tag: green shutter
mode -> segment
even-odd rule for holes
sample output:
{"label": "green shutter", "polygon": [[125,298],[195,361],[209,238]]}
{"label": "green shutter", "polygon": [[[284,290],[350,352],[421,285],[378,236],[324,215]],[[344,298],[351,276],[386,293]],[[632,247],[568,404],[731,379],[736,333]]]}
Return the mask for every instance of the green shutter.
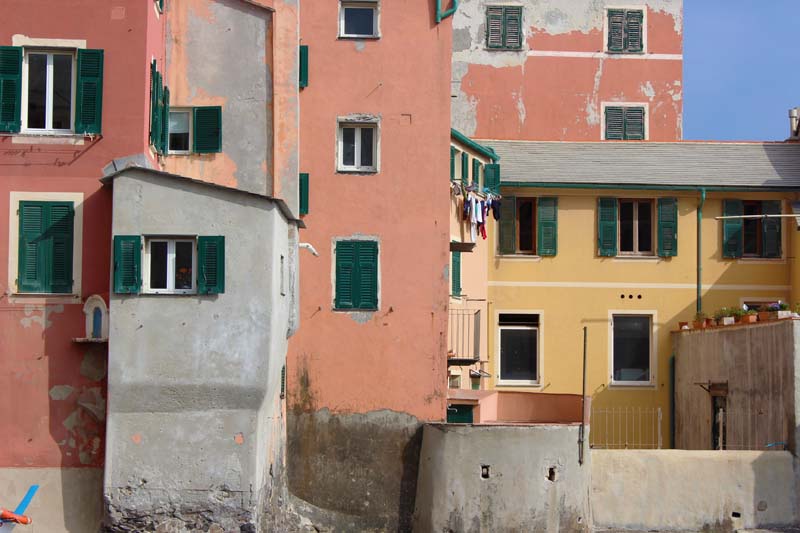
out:
{"label": "green shutter", "polygon": [[74,208],[71,202],[49,203],[49,225],[47,232],[51,245],[50,261],[48,270],[49,278],[49,293],[71,293],[73,286],[73,273],[72,269],[73,257]]}
{"label": "green shutter", "polygon": [[602,197],[598,199],[598,255],[604,257],[613,257],[617,255],[617,217],[618,211],[616,198]]}
{"label": "green shutter", "polygon": [[158,9],[160,13],[163,13],[164,11],[164,0],[157,0]]}
{"label": "green shutter", "polygon": [[625,35],[624,50],[627,52],[643,52],[643,11],[639,10],[625,11]]}
{"label": "green shutter", "polygon": [[156,60],[151,61],[150,78],[150,133],[149,142],[154,148],[157,147],[157,139],[159,138],[157,130],[158,123],[160,120],[160,116],[158,113],[158,88],[160,85],[159,78],[159,74],[157,70],[157,64]]}
{"label": "green shutter", "polygon": [[623,52],[625,43],[624,33],[625,19],[625,11],[616,9],[608,9],[608,37],[607,48],[609,52]]}
{"label": "green shutter", "polygon": [[300,45],[299,50],[299,87],[304,88],[308,86],[308,81],[309,75],[308,71],[309,61],[309,50],[307,45]]}
{"label": "green shutter", "polygon": [[285,396],[286,390],[286,365],[283,365],[281,371],[281,376],[280,395],[282,399]]}
{"label": "green shutter", "polygon": [[378,244],[374,241],[337,241],[335,252],[336,256],[335,309],[356,309],[373,310],[378,308]]}
{"label": "green shutter", "polygon": [[376,241],[357,241],[357,247],[358,253],[357,257],[358,297],[357,307],[360,309],[372,310],[378,308],[378,250]]}
{"label": "green shutter", "polygon": [[104,50],[78,49],[78,72],[77,76],[75,130],[77,133],[88,134],[101,134],[103,85]]}
{"label": "green shutter", "polygon": [[19,226],[18,287],[19,292],[43,293],[71,293],[73,285],[72,272],[74,229],[74,210],[72,202],[57,202],[23,201],[19,203]]}
{"label": "green shutter", "polygon": [[21,47],[0,46],[0,131],[15,133],[20,131],[21,121],[20,117],[21,107],[22,51]]}
{"label": "green shutter", "polygon": [[114,285],[114,292],[118,294],[135,294],[139,293],[141,286],[141,257],[142,243],[141,236],[135,235],[118,235],[114,237],[114,269],[113,273]]}
{"label": "green shutter", "polygon": [[623,107],[605,107],[605,140],[624,140],[624,126],[625,120]]}
{"label": "green shutter", "polygon": [[355,306],[354,291],[357,283],[356,276],[356,245],[355,241],[339,241],[336,243],[335,256],[336,265],[335,280],[335,309],[353,309]]}
{"label": "green shutter", "polygon": [[461,159],[461,183],[466,186],[469,185],[469,154],[466,152],[462,152]]}
{"label": "green shutter", "polygon": [[643,107],[627,107],[623,108],[624,114],[624,140],[645,140],[645,113]]}
{"label": "green shutter", "polygon": [[503,39],[504,47],[510,49],[518,49],[522,47],[522,8],[518,6],[508,6],[504,8],[504,16]]}
{"label": "green shutter", "polygon": [[[782,256],[781,243],[781,238],[782,218],[764,218],[762,224],[762,253],[764,258],[779,258]],[[781,214],[782,210],[782,202],[779,200],[775,201],[769,200],[762,202],[762,214]]]}
{"label": "green shutter", "polygon": [[[728,258],[740,258],[743,254],[743,219],[739,218],[733,219],[723,219],[723,257]],[[723,216],[743,216],[743,202],[740,200],[723,200]]]}
{"label": "green shutter", "polygon": [[486,43],[488,48],[500,49],[503,47],[504,37],[504,25],[503,8],[500,6],[494,6],[492,7],[487,7],[486,34]]}
{"label": "green shutter", "polygon": [[305,215],[309,213],[309,173],[300,173],[299,178],[299,211],[300,215]]}
{"label": "green shutter", "polygon": [[557,255],[557,231],[558,209],[558,198],[554,197],[540,197],[537,201],[537,254],[540,256],[553,256]]}
{"label": "green shutter", "polygon": [[198,273],[197,286],[199,294],[221,294],[225,292],[225,240],[224,236],[200,236],[198,239]]}
{"label": "green shutter", "polygon": [[677,241],[678,223],[677,202],[677,198],[659,198],[657,211],[658,215],[658,255],[661,257],[672,257],[677,256]]}
{"label": "green shutter", "polygon": [[496,194],[499,194],[500,184],[500,164],[486,164],[484,168],[484,188]]}
{"label": "green shutter", "polygon": [[451,146],[450,149],[450,180],[453,181],[455,180],[455,161],[457,150],[455,147]]}
{"label": "green shutter", "polygon": [[197,153],[216,153],[221,152],[222,134],[222,114],[220,106],[209,106],[205,107],[195,107],[193,110],[193,151]]}
{"label": "green shutter", "polygon": [[480,171],[483,164],[478,160],[473,157],[472,166],[472,181],[474,185],[479,186],[480,184]]}
{"label": "green shutter", "polygon": [[[499,248],[500,254],[506,255],[515,254],[517,249],[516,238],[516,198],[513,196],[504,196],[502,200],[501,213],[499,224]],[[490,165],[486,165],[487,173]]]}
{"label": "green shutter", "polygon": [[164,87],[163,92],[161,110],[161,128],[160,151],[161,154],[167,154],[169,143],[169,124],[170,102],[170,93],[168,88]]}
{"label": "green shutter", "polygon": [[454,296],[461,296],[461,251],[452,251],[451,254],[452,267],[451,284],[451,294]]}

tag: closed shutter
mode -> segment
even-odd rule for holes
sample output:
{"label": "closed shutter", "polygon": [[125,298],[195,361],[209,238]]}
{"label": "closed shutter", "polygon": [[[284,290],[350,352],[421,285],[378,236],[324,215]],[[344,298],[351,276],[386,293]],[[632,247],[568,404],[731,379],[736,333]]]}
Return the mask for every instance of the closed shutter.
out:
{"label": "closed shutter", "polygon": [[625,39],[624,48],[626,52],[643,52],[643,11],[639,10],[633,10],[625,12]]}
{"label": "closed shutter", "polygon": [[677,202],[677,198],[658,198],[658,255],[661,257],[672,257],[677,256],[677,233],[678,227]]}
{"label": "closed shutter", "polygon": [[49,203],[49,226],[46,233],[51,243],[50,262],[48,272],[50,276],[48,293],[71,293],[73,286],[73,273],[72,269],[73,253],[74,210],[71,202],[63,203]]}
{"label": "closed shutter", "polygon": [[300,215],[305,215],[309,213],[309,173],[300,173],[299,178],[299,211]]}
{"label": "closed shutter", "polygon": [[[516,198],[513,196],[505,196],[502,201],[501,214],[499,226],[499,248],[500,254],[507,255],[515,254],[517,250],[516,239]],[[487,172],[489,166],[487,164]]]}
{"label": "closed shutter", "polygon": [[283,365],[281,371],[281,375],[280,396],[281,398],[285,397],[286,389],[286,365]]}
{"label": "closed shutter", "polygon": [[605,140],[624,140],[624,109],[621,107],[605,107]]}
{"label": "closed shutter", "polygon": [[158,129],[158,124],[160,121],[160,116],[158,113],[158,87],[160,87],[160,77],[157,68],[157,64],[156,60],[151,61],[150,78],[150,133],[149,142],[155,149],[157,146],[157,142],[160,137]]}
{"label": "closed shutter", "polygon": [[484,168],[484,188],[488,189],[491,192],[498,194],[500,187],[500,164],[486,164]]}
{"label": "closed shutter", "polygon": [[504,48],[517,49],[522,47],[522,8],[517,6],[504,7]]}
{"label": "closed shutter", "polygon": [[50,293],[71,293],[73,285],[72,273],[74,218],[73,202],[56,202],[22,201],[19,205],[19,231],[18,288],[19,292]]}
{"label": "closed shutter", "polygon": [[42,293],[46,292],[46,286],[45,271],[47,262],[45,249],[47,245],[44,234],[47,223],[47,212],[46,205],[42,202],[19,202],[19,238],[17,287],[19,292],[25,292]]}
{"label": "closed shutter", "polygon": [[457,149],[451,145],[450,150],[450,180],[453,181],[455,180],[455,164]]}
{"label": "closed shutter", "polygon": [[[723,257],[728,258],[740,258],[743,254],[743,219],[739,218],[723,220]],[[743,202],[740,200],[723,200],[723,216],[743,216]]]}
{"label": "closed shutter", "polygon": [[141,236],[135,235],[118,235],[114,237],[114,292],[118,294],[135,294],[139,293],[141,286],[141,253],[142,245]]}
{"label": "closed shutter", "polygon": [[369,310],[377,309],[378,305],[378,253],[377,242],[373,241],[359,241],[356,243],[358,252],[357,259],[358,295],[357,308]]}
{"label": "closed shutter", "polygon": [[[763,243],[763,257],[768,258],[779,258],[782,256],[781,243],[781,238],[782,218],[764,218],[762,223]],[[780,200],[776,201],[762,201],[762,214],[769,215],[781,214],[782,208]]]}
{"label": "closed shutter", "polygon": [[609,9],[608,12],[608,37],[607,48],[609,52],[623,52],[625,43],[624,33],[625,19],[625,10]]}
{"label": "closed shutter", "polygon": [[299,48],[299,87],[304,88],[308,86],[308,82],[309,76],[308,72],[309,64],[309,50],[307,45],[301,45]]}
{"label": "closed shutter", "polygon": [[170,102],[170,93],[168,88],[164,87],[162,99],[161,112],[161,130],[160,149],[160,153],[167,154],[169,145],[169,124]]}
{"label": "closed shutter", "polygon": [[15,133],[20,131],[21,91],[22,65],[22,47],[1,46],[0,51],[0,131],[5,132]]}
{"label": "closed shutter", "polygon": [[480,184],[480,170],[482,165],[479,160],[473,158],[472,163],[472,183],[477,186],[481,185]]}
{"label": "closed shutter", "polygon": [[76,133],[91,134],[101,134],[103,84],[103,73],[104,51],[100,50],[78,49],[78,67],[76,97],[76,106],[75,129]]}
{"label": "closed shutter", "polygon": [[452,284],[451,293],[454,296],[461,296],[461,251],[453,251],[451,254],[452,269],[451,280]]}
{"label": "closed shutter", "polygon": [[469,185],[469,154],[465,152],[462,152],[461,159],[461,182],[464,186]]}
{"label": "closed shutter", "polygon": [[624,140],[645,140],[645,112],[643,107],[627,107],[622,109],[624,110]]}
{"label": "closed shutter", "polygon": [[598,199],[598,255],[604,257],[613,257],[617,255],[617,199],[604,197]]}
{"label": "closed shutter", "polygon": [[336,244],[335,255],[336,270],[335,289],[335,308],[340,309],[350,309],[354,308],[354,290],[356,283],[356,246],[354,241],[338,241]]}
{"label": "closed shutter", "polygon": [[225,292],[225,240],[224,236],[200,236],[198,239],[198,274],[197,285],[199,294],[221,294]]}
{"label": "closed shutter", "polygon": [[504,24],[503,7],[499,6],[487,7],[487,19],[486,23],[487,27],[487,48],[503,48],[503,28]]}
{"label": "closed shutter", "polygon": [[553,256],[557,255],[557,229],[558,207],[558,198],[554,197],[540,197],[537,202],[537,254],[540,256]]}
{"label": "closed shutter", "polygon": [[221,152],[222,132],[222,119],[220,106],[209,106],[205,107],[195,107],[193,110],[193,133],[194,143],[193,151],[197,153],[214,153]]}

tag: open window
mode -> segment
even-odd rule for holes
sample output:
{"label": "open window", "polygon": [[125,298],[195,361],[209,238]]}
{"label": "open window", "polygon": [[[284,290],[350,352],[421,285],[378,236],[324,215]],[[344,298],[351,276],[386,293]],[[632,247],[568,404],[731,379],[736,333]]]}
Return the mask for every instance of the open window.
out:
{"label": "open window", "polygon": [[499,314],[499,385],[539,385],[539,339],[540,319],[539,314]]}
{"label": "open window", "polygon": [[[515,254],[528,255],[553,256],[557,255],[558,199],[554,197],[525,197],[503,196],[499,230],[499,247],[501,255],[511,255]],[[486,169],[488,177],[489,165]]]}

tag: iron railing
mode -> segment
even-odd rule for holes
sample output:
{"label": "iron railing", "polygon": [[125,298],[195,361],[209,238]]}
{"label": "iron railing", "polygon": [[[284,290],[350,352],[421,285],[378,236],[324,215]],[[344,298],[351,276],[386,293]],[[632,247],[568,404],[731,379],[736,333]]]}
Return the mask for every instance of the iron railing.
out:
{"label": "iron railing", "polygon": [[591,448],[612,449],[662,449],[662,412],[660,407],[649,407],[621,406],[623,407],[593,408],[591,412],[590,429],[590,444]]}

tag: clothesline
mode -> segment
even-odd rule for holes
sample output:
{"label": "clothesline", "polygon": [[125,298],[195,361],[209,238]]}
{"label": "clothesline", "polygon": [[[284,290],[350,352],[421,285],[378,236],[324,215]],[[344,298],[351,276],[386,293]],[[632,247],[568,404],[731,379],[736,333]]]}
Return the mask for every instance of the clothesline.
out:
{"label": "clothesline", "polygon": [[494,219],[499,221],[500,217],[501,202],[502,198],[485,188],[482,194],[478,192],[479,187],[474,185],[466,186],[455,181],[451,185],[451,191],[457,197],[461,196],[463,199],[460,204],[459,208],[463,221],[469,222],[470,226],[470,239],[472,243],[476,242],[479,233],[484,241],[487,237],[486,228],[486,224],[489,219],[490,210]]}

